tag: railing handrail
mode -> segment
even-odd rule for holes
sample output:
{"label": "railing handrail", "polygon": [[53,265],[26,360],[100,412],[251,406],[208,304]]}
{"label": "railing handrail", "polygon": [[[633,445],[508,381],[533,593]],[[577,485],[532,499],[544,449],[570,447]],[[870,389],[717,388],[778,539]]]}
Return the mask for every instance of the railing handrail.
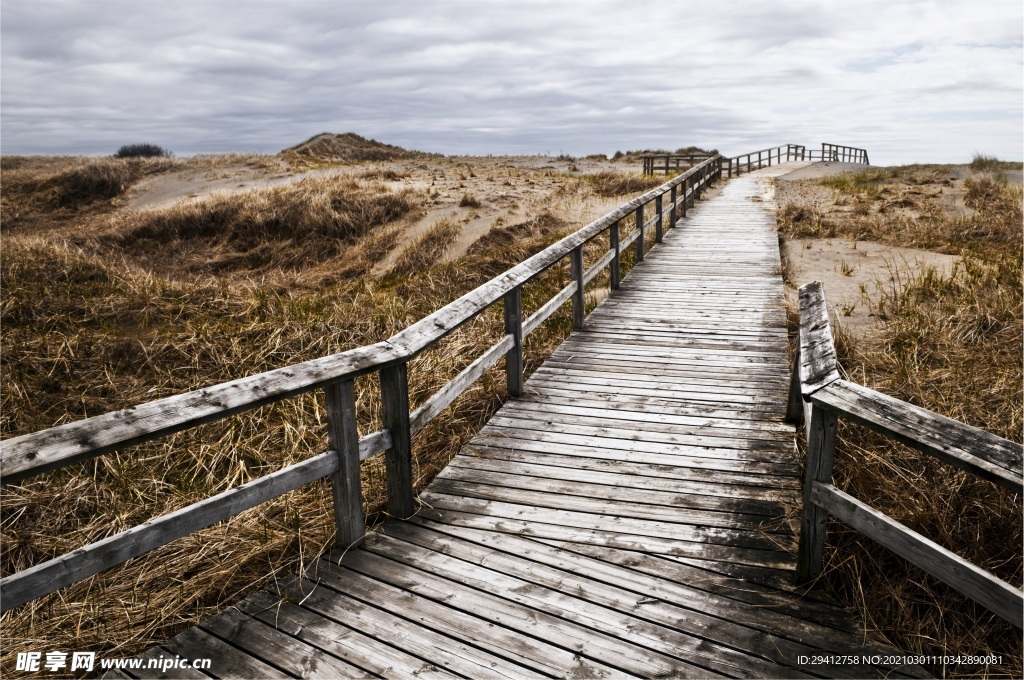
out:
{"label": "railing handrail", "polygon": [[410,360],[500,300],[510,291],[524,284],[637,209],[711,167],[720,156],[716,155],[663,184],[622,205],[406,328],[384,341],[131,407],[9,439],[0,441],[0,484],[12,483],[43,471],[50,470],[252,409],[281,399],[298,395],[332,383],[351,379]]}
{"label": "railing handrail", "polygon": [[[571,298],[574,329],[584,327],[584,285],[609,266],[611,289],[619,288],[621,252],[635,241],[636,262],[643,261],[646,228],[655,227],[655,242],[661,243],[666,215],[670,229],[713,179],[721,176],[721,156],[716,155],[684,173],[626,203],[380,343],[305,362],[0,442],[0,481],[8,483],[221,418],[321,387],[325,390],[328,432],[328,451],[61,556],[0,579],[0,611],[5,611],[223,520],[326,476],[331,476],[338,544],[349,546],[360,543],[364,532],[359,467],[360,460],[385,451],[388,513],[401,518],[413,514],[410,438],[503,357],[510,397],[521,395],[523,378],[522,339]],[[409,408],[406,362],[500,300],[505,306],[505,335],[412,413]],[[571,258],[572,281],[532,315],[522,319],[521,287],[567,255]],[[373,371],[380,373],[384,430],[359,438],[356,424],[354,378]],[[607,230],[611,249],[584,271],[582,247]],[[619,222],[634,214],[636,227],[620,242]],[[644,206],[654,201],[655,216],[644,220]]]}
{"label": "railing handrail", "polygon": [[814,281],[799,288],[800,326],[787,410],[787,420],[794,422],[803,414],[807,441],[807,457],[797,572],[798,583],[814,581],[822,572],[826,517],[831,514],[1018,627],[1023,628],[1024,592],[1007,583],[831,485],[837,418],[842,416],[1018,493],[1024,490],[1022,472],[1023,446],[974,427],[902,401],[841,378],[821,284]]}

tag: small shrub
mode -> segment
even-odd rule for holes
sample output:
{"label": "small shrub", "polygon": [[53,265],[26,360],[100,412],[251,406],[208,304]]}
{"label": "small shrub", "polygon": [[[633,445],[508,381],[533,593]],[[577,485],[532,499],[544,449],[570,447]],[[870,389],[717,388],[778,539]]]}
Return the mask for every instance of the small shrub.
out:
{"label": "small shrub", "polygon": [[969,166],[972,171],[977,172],[989,172],[999,170],[1002,163],[995,157],[976,152]]}
{"label": "small shrub", "polygon": [[170,151],[153,144],[143,143],[141,144],[133,144],[121,146],[113,156],[117,158],[139,158],[162,157],[169,157],[172,155]]}
{"label": "small shrub", "polygon": [[460,207],[465,207],[478,208],[481,206],[481,202],[472,194],[467,192],[462,197],[459,204]]}

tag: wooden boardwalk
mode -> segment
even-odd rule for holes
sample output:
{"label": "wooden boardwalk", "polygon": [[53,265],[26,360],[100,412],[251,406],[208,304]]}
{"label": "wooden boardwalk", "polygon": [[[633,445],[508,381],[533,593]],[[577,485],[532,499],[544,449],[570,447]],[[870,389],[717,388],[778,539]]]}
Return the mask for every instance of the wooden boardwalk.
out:
{"label": "wooden boardwalk", "polygon": [[[587,319],[526,383],[526,395],[508,402],[421,495],[422,508],[412,520],[387,523],[359,548],[323,559],[303,577],[261,592],[143,656],[211,657],[214,677],[700,677],[921,677],[921,669],[878,666],[856,661],[823,665],[816,655],[889,655],[897,651],[873,640],[851,614],[819,595],[800,595],[793,582],[801,482],[792,426],[784,424],[789,371],[779,252],[770,197],[762,197],[763,179],[801,164],[786,164],[721,183],[719,193],[700,203]],[[171,670],[166,677],[208,677],[197,671]],[[131,671],[136,677],[158,677],[155,671]]]}

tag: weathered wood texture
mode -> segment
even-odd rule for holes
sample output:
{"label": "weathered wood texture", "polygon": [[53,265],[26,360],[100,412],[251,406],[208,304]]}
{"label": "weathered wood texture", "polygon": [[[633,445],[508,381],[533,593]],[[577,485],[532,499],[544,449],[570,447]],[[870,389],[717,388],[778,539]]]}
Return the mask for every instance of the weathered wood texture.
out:
{"label": "weathered wood texture", "polygon": [[908,445],[1016,492],[1024,490],[1021,473],[1024,447],[987,432],[902,401],[854,383],[838,380],[810,396],[811,402],[819,407],[828,408],[851,420],[883,433]]}
{"label": "weathered wood texture", "polygon": [[809,500],[867,536],[939,579],[950,585],[1019,628],[1024,628],[1024,599],[1020,590],[992,575],[858,500],[840,491],[828,483],[817,481],[811,485]]}
{"label": "weathered wood texture", "polygon": [[[574,677],[919,677],[920,669],[810,664],[800,660],[816,654],[886,654],[895,651],[873,640],[846,611],[821,597],[793,589],[796,542],[783,518],[785,507],[799,503],[800,479],[792,426],[783,424],[788,374],[779,256],[771,207],[747,199],[760,192],[757,173],[727,183],[720,194],[696,206],[645,258],[524,384],[522,397],[508,401],[421,495],[419,509],[407,522],[391,521],[367,537],[363,547],[321,559],[301,577],[252,596],[237,608],[253,625],[240,618],[216,619],[171,641],[177,653],[207,636],[225,640],[255,663],[293,673],[297,660],[282,657],[278,642],[294,639],[297,659],[322,660],[310,648],[363,672],[397,678],[422,673],[488,678]],[[577,291],[571,283],[563,302]]]}

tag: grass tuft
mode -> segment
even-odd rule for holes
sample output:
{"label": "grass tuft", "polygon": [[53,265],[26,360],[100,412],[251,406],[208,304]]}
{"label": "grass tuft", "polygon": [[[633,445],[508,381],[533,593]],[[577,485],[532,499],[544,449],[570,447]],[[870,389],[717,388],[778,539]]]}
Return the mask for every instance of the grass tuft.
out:
{"label": "grass tuft", "polygon": [[615,197],[649,190],[664,183],[665,177],[647,176],[636,173],[623,173],[607,171],[604,171],[584,177],[591,184],[595,193],[605,197]]}

